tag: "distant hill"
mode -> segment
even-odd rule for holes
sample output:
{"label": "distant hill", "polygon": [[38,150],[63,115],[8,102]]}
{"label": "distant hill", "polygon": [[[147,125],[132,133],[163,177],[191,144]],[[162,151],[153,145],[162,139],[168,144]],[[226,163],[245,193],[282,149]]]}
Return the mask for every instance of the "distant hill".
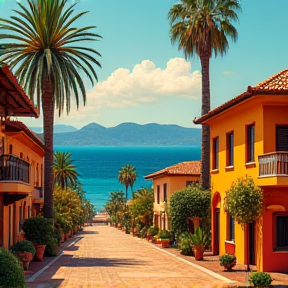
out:
{"label": "distant hill", "polygon": [[[164,125],[152,123],[150,124],[141,125],[133,123],[123,123],[115,127],[107,128],[95,123],[91,123],[78,130],[73,127],[74,131],[59,132],[59,128],[54,135],[54,145],[57,146],[181,146],[200,145],[201,141],[201,129],[193,128],[186,128],[176,125]],[[61,128],[65,131],[64,127]]]}
{"label": "distant hill", "polygon": [[[74,127],[69,125],[55,125],[54,128],[54,133],[58,133],[73,132],[78,130]],[[43,128],[41,127],[29,127],[29,129],[38,134],[44,133],[43,132]]]}

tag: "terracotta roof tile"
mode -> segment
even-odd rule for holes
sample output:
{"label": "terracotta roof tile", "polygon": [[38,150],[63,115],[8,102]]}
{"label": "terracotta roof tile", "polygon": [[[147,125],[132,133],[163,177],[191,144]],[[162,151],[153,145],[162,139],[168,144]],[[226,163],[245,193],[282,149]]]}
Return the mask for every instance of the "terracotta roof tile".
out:
{"label": "terracotta roof tile", "polygon": [[145,179],[153,179],[151,178],[167,175],[200,175],[201,173],[201,161],[185,161],[166,168],[145,176]]}
{"label": "terracotta roof tile", "polygon": [[263,81],[254,86],[248,86],[247,91],[235,97],[214,109],[202,116],[193,120],[194,124],[200,124],[204,121],[222,112],[231,107],[253,96],[261,94],[277,95],[281,94],[288,95],[288,68],[282,71]]}

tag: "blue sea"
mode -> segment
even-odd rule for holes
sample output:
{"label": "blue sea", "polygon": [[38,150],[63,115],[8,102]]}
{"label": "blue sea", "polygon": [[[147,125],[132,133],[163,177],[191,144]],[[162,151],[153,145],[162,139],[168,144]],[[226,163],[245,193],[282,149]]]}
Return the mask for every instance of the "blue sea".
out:
{"label": "blue sea", "polygon": [[[56,146],[53,151],[64,151],[72,153],[72,159],[74,159],[74,163],[77,167],[77,171],[80,175],[79,179],[82,184],[88,200],[93,204],[97,211],[101,210],[107,202],[110,192],[122,190],[125,194],[125,186],[118,182],[118,173],[121,168],[127,164],[134,166],[137,173],[137,179],[133,186],[134,191],[141,188],[152,188],[152,180],[145,180],[144,176],[181,162],[185,161],[200,160],[201,156],[201,147],[196,146],[188,147],[79,147],[71,146],[67,147],[61,146]],[[128,199],[131,199],[131,190],[129,187],[128,194]]]}

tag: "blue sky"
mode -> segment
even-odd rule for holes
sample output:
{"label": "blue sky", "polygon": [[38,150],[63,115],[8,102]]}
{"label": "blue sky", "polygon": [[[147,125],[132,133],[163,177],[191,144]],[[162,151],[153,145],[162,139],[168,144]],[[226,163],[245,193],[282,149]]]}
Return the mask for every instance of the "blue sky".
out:
{"label": "blue sky", "polygon": [[[81,0],[75,7],[76,12],[89,11],[78,23],[79,27],[93,25],[98,27],[93,31],[103,36],[102,40],[93,44],[94,48],[101,53],[102,57],[98,59],[102,65],[102,69],[96,68],[99,80],[95,87],[87,86],[87,103],[85,107],[81,106],[78,111],[74,107],[68,116],[64,114],[61,118],[55,115],[55,124],[66,124],[80,128],[90,123],[95,122],[106,127],[112,127],[124,122],[174,124],[186,127],[194,127],[192,120],[201,114],[201,69],[199,60],[196,56],[189,62],[185,62],[182,51],[178,51],[177,45],[172,46],[169,36],[169,23],[167,19],[168,10],[178,1],[174,0]],[[230,47],[228,52],[224,57],[212,58],[210,64],[211,109],[215,107],[245,91],[249,85],[253,86],[284,69],[288,68],[288,0],[241,0],[242,11],[239,15],[239,22],[235,24],[239,34],[237,43],[230,42]],[[8,17],[14,13],[10,10],[17,8],[16,0],[0,0],[1,5],[0,10],[1,17]],[[29,126],[42,126],[42,117],[38,119],[32,119],[22,120]],[[26,0],[20,2],[25,4]]]}

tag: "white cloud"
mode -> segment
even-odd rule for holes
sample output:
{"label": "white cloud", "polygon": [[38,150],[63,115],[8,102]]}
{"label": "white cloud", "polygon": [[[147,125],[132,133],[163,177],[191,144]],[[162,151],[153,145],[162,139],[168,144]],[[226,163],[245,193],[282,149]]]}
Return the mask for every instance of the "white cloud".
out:
{"label": "white cloud", "polygon": [[142,105],[156,101],[163,101],[167,97],[188,97],[194,99],[199,99],[201,95],[201,73],[197,71],[190,72],[191,68],[190,63],[181,58],[173,58],[167,62],[167,65],[165,69],[156,68],[155,64],[148,60],[143,60],[140,64],[136,64],[132,71],[124,68],[120,68],[113,72],[105,81],[98,83],[88,95],[88,106],[91,102],[97,106],[123,107],[128,106],[137,106]]}
{"label": "white cloud", "polygon": [[235,73],[232,71],[223,71],[222,74],[227,75],[231,75]]}

